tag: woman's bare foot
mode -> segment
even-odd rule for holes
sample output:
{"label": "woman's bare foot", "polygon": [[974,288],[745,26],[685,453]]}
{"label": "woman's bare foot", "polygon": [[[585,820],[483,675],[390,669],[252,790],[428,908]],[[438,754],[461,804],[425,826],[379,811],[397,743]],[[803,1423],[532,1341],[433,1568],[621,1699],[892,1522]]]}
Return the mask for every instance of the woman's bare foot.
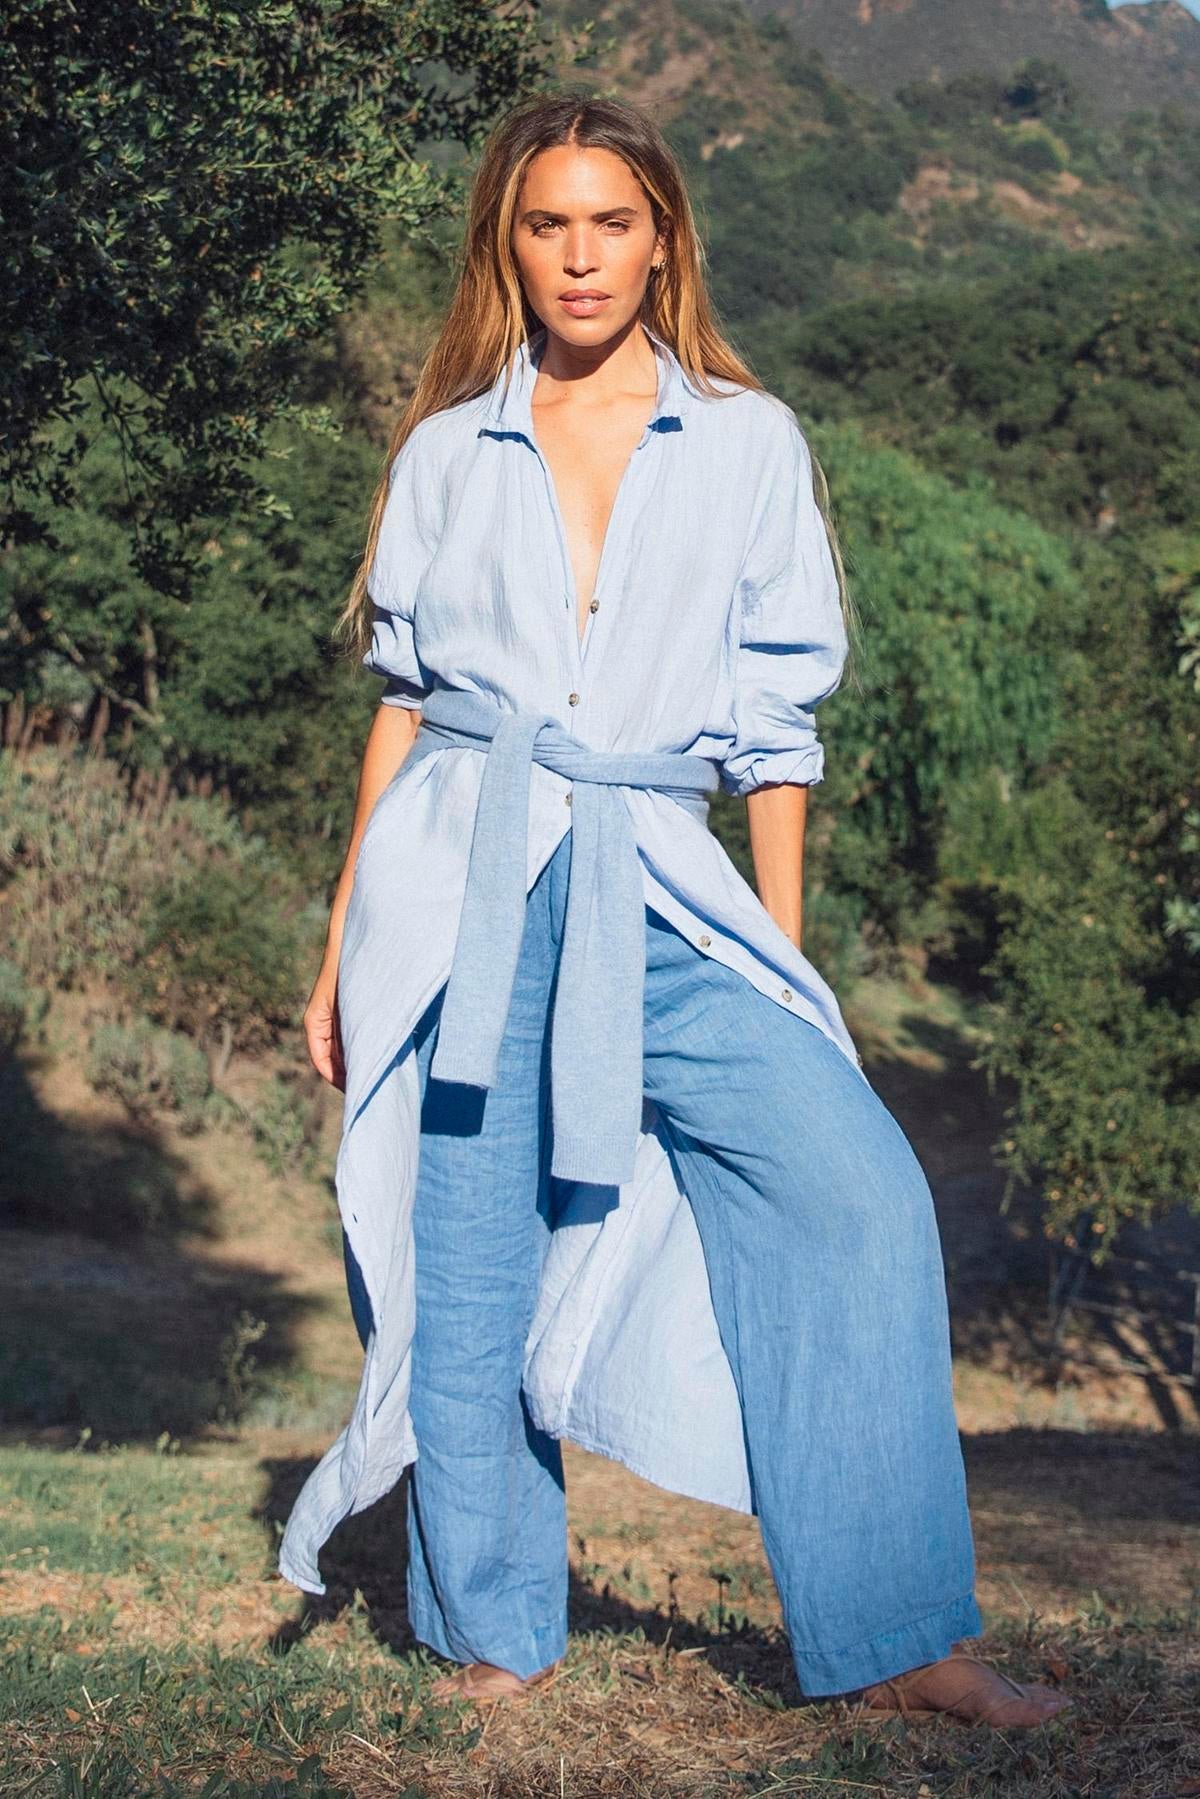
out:
{"label": "woman's bare foot", "polygon": [[1041,1725],[1073,1703],[1069,1696],[1044,1685],[1019,1683],[974,1656],[954,1652],[941,1660],[921,1665],[861,1689],[860,1700],[868,1709],[903,1715],[926,1715],[941,1712],[969,1721],[1007,1728]]}
{"label": "woman's bare foot", "polygon": [[437,1698],[445,1700],[465,1699],[482,1703],[490,1703],[522,1697],[535,1686],[543,1682],[562,1664],[557,1661],[530,1676],[523,1678],[504,1668],[483,1662],[466,1663],[452,1674],[439,1678],[431,1684],[430,1692]]}

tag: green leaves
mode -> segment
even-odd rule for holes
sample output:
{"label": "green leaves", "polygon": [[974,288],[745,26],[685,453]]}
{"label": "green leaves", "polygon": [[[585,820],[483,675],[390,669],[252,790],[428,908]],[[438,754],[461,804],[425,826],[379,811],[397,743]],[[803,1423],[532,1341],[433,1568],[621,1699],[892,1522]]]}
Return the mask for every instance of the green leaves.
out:
{"label": "green leaves", "polygon": [[809,416],[858,417],[954,479],[967,467],[992,476],[1003,496],[1057,529],[1064,523],[1108,530],[1156,517],[1182,526],[1194,516],[1194,472],[1200,464],[1200,293],[1194,277],[1195,242],[1115,249],[1094,256],[1053,251],[1025,257],[1019,266],[982,281],[977,275],[924,286],[912,296],[887,294],[815,310],[783,327],[780,362],[797,364],[793,379]]}
{"label": "green leaves", "polygon": [[276,511],[279,504],[249,471],[273,422],[294,412],[308,353],[359,295],[380,254],[382,225],[392,217],[414,232],[458,203],[454,159],[476,144],[483,124],[537,72],[534,7],[478,8],[466,0],[382,1],[351,9],[249,1],[237,8],[196,0],[123,0],[82,14],[49,0],[14,0],[0,52],[0,147],[7,165],[0,335],[7,377],[0,405],[0,527],[11,542],[57,543],[57,521],[38,501],[59,509],[74,498],[82,448],[77,437],[52,430],[95,393],[98,431],[118,431],[125,451],[126,527],[136,573],[163,593],[184,594],[199,563],[194,531],[200,514],[245,505]]}
{"label": "green leaves", "polygon": [[830,806],[839,821],[832,847],[832,878],[854,889],[877,924],[898,935],[907,930],[938,877],[951,811],[963,793],[978,793],[986,779],[1019,788],[1042,763],[1059,729],[1061,675],[1081,627],[1085,600],[1067,547],[1027,516],[1003,506],[982,482],[956,488],[900,452],[874,446],[861,431],[847,426],[812,430],[813,444],[827,474],[840,531],[853,553],[852,585],[862,616],[865,701],[844,690],[825,704]]}

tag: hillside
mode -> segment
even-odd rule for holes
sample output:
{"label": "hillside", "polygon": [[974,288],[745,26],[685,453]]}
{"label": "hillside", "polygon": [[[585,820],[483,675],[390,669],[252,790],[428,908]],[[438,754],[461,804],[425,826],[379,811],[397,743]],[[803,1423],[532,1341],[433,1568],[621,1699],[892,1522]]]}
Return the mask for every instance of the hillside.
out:
{"label": "hillside", "polygon": [[752,15],[785,19],[804,48],[819,51],[832,73],[858,89],[884,98],[910,82],[945,79],[968,71],[1004,76],[1012,65],[1031,57],[1058,63],[1101,118],[1115,119],[1135,109],[1175,104],[1200,115],[1200,22],[1177,0],[1162,0],[1109,12],[1100,0],[953,0],[952,7],[943,0],[747,0]]}
{"label": "hillside", "polygon": [[[546,14],[564,35],[557,75],[633,101],[662,122],[686,168],[720,312],[746,352],[778,338],[780,322],[833,303],[912,295],[946,279],[1018,276],[1031,251],[1064,251],[1085,257],[1114,248],[1187,242],[1194,228],[1200,164],[1200,23],[1178,5],[1129,7],[1111,18],[1092,16],[1090,0],[1054,0],[1044,9],[1026,0],[895,1],[888,5],[769,0],[713,5],[704,0],[648,0],[635,11],[615,1],[551,0]],[[566,52],[592,17],[595,22],[582,72]]]}

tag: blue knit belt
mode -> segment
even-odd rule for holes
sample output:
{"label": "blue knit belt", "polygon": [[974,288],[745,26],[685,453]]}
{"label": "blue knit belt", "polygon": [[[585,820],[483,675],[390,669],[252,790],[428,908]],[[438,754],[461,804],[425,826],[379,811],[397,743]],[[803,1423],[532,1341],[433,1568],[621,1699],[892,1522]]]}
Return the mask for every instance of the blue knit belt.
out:
{"label": "blue knit belt", "polygon": [[709,759],[685,753],[630,754],[595,751],[577,740],[549,713],[507,710],[483,694],[438,688],[422,702],[422,722],[408,757],[464,746],[486,751],[460,921],[430,1072],[434,1077],[489,1089],[495,1084],[523,933],[527,893],[528,817],[531,765],[535,761],[572,781],[572,846],[560,965],[551,1028],[552,1174],[557,1178],[618,1185],[632,1178],[643,1103],[644,898],[640,862],[631,820],[619,788],[655,789],[706,820],[709,793],[719,786],[718,766]]}

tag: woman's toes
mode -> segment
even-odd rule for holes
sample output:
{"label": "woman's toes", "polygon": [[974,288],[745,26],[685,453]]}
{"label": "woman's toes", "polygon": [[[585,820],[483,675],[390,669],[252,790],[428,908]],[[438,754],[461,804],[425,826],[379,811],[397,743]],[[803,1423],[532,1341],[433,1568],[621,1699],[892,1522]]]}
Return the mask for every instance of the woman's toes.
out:
{"label": "woman's toes", "polygon": [[552,1664],[526,1679],[500,1666],[479,1662],[462,1665],[452,1674],[440,1677],[431,1683],[430,1691],[434,1697],[450,1701],[457,1699],[482,1700],[502,1699],[523,1694],[533,1685],[546,1679],[558,1663]]}
{"label": "woman's toes", "polygon": [[941,1711],[965,1721],[1006,1727],[1037,1726],[1071,1705],[1069,1696],[1044,1685],[1020,1683],[984,1662],[968,1654],[952,1654],[936,1662],[925,1664],[863,1689],[862,1700],[869,1708]]}
{"label": "woman's toes", "polygon": [[519,1676],[501,1667],[484,1663],[471,1663],[461,1667],[451,1674],[432,1682],[431,1691],[437,1698],[454,1699],[498,1698],[521,1690],[524,1684]]}
{"label": "woman's toes", "polygon": [[467,1669],[464,1667],[452,1674],[441,1676],[431,1682],[430,1691],[433,1696],[439,1699],[451,1699],[462,1696]]}
{"label": "woman's toes", "polygon": [[999,1699],[993,1702],[988,1711],[987,1721],[1000,1725],[1032,1725],[1045,1721],[1072,1704],[1071,1698],[1058,1690],[1041,1685],[1020,1683],[1022,1687],[1021,1697],[1013,1696],[1009,1699]]}

